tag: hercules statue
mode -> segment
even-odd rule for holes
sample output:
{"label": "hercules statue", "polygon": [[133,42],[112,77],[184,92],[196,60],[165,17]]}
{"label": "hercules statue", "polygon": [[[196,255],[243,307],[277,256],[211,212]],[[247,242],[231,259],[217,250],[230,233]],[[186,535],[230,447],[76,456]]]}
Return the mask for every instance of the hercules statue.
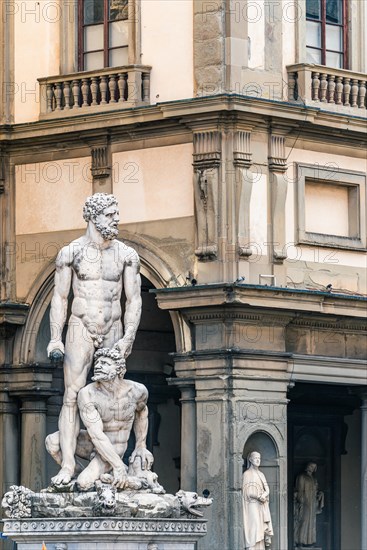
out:
{"label": "hercules statue", "polygon": [[[57,487],[68,485],[75,474],[75,456],[80,426],[77,401],[80,390],[84,388],[96,349],[105,348],[116,350],[124,361],[130,354],[140,320],[142,306],[140,291],[139,257],[135,251],[116,239],[118,233],[119,213],[116,197],[104,193],[97,193],[87,199],[83,211],[84,218],[88,225],[85,234],[61,249],[56,260],[55,288],[51,304],[50,320],[51,328],[51,340],[47,349],[48,356],[52,359],[61,359],[64,355],[64,373],[65,391],[59,421],[60,472],[52,479],[52,484]],[[72,286],[73,298],[64,347],[62,340],[62,333],[66,322],[69,292]],[[121,319],[121,297],[123,287],[126,298],[123,328]]]}

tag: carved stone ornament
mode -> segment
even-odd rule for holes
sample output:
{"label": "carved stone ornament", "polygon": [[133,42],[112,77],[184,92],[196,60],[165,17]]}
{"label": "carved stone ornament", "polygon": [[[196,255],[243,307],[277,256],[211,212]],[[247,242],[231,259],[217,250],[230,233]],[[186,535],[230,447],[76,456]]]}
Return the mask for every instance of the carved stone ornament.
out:
{"label": "carved stone ornament", "polygon": [[108,150],[107,146],[98,146],[92,148],[91,152],[92,162],[91,171],[93,178],[98,179],[108,178],[111,174],[111,168],[110,164],[108,160]]}
{"label": "carved stone ornament", "polygon": [[270,135],[270,146],[269,167],[270,171],[277,171],[282,173],[287,170],[287,161],[285,147],[285,140],[284,136],[280,135]]}
{"label": "carved stone ornament", "polygon": [[250,205],[253,183],[253,176],[249,169],[252,163],[251,142],[251,134],[247,131],[240,130],[236,132],[235,136],[233,158],[233,164],[235,169],[236,193],[236,213],[237,245],[238,255],[243,258],[249,258],[252,254],[252,250],[250,246]]}
{"label": "carved stone ornament", "polygon": [[23,486],[19,486],[13,485],[10,489],[3,497],[1,505],[3,510],[6,517],[11,518],[26,518],[31,517],[32,497],[34,493],[30,490]]}
{"label": "carved stone ornament", "polygon": [[166,494],[154,494],[147,490],[128,490],[118,491],[109,484],[96,483],[95,490],[86,492],[51,492],[47,489],[40,493],[36,493],[24,487],[12,486],[4,496],[2,502],[2,506],[5,516],[9,518],[46,518],[99,517],[103,516],[110,517],[139,518],[200,518],[204,516],[200,509],[212,504],[212,499],[200,497],[195,492],[178,491],[176,495]]}
{"label": "carved stone ornament", "polygon": [[221,143],[220,134],[217,130],[200,132],[194,134],[194,149],[193,162],[195,177],[194,187],[195,195],[195,206],[197,237],[197,245],[195,253],[200,260],[205,261],[216,259],[218,252],[218,223],[217,219],[218,211],[218,202],[219,170],[221,158]]}

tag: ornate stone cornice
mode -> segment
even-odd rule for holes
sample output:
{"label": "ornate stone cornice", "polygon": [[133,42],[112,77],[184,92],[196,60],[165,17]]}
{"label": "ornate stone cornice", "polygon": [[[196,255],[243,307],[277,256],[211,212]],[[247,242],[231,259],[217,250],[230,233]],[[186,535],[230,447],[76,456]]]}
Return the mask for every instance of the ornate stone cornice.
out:
{"label": "ornate stone cornice", "polygon": [[98,538],[102,534],[109,534],[114,540],[123,539],[127,536],[134,536],[144,537],[152,535],[157,535],[165,539],[174,534],[186,535],[203,536],[207,533],[207,519],[151,519],[147,520],[141,519],[107,518],[91,518],[78,519],[64,518],[53,519],[43,518],[38,519],[33,518],[18,520],[4,519],[4,533],[8,537],[12,537],[18,541],[27,536],[27,541],[35,540],[40,536],[46,538],[62,533],[62,537],[68,540],[78,537],[83,540],[89,533]]}
{"label": "ornate stone cornice", "polygon": [[0,325],[4,324],[13,325],[24,325],[26,320],[30,305],[24,303],[3,301],[5,302],[0,302]]}
{"label": "ornate stone cornice", "polygon": [[216,284],[198,285],[191,287],[185,286],[174,288],[156,289],[151,292],[156,294],[160,309],[182,310],[188,315],[190,310],[194,313],[201,307],[203,311],[217,308],[224,305],[235,308],[249,310],[256,308],[258,314],[267,311],[276,311],[280,316],[290,314],[302,319],[310,315],[310,318],[323,320],[330,319],[334,321],[342,319],[348,321],[359,323],[359,319],[364,323],[367,301],[366,297],[337,294],[331,294],[326,292],[295,289],[237,283],[214,283]]}
{"label": "ornate stone cornice", "polygon": [[342,320],[338,320],[334,322],[330,321],[324,321],[318,320],[314,318],[310,319],[300,318],[296,318],[291,321],[289,326],[290,328],[294,327],[323,329],[328,330],[332,330],[336,332],[341,331],[343,332],[348,331],[363,331],[367,332],[367,323],[361,319],[361,321],[344,319]]}

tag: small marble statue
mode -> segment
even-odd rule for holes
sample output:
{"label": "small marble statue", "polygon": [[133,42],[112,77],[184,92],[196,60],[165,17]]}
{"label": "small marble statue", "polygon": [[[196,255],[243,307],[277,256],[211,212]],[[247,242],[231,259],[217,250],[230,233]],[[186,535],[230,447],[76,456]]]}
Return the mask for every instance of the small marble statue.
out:
{"label": "small marble statue", "polygon": [[[153,456],[146,447],[146,439],[148,428],[147,388],[141,384],[123,379],[126,371],[124,357],[115,349],[104,348],[96,350],[93,381],[78,392],[78,404],[80,415],[86,430],[80,430],[77,438],[76,455],[91,461],[77,477],[77,485],[80,490],[91,490],[98,481],[110,483],[117,489],[129,488],[133,489],[148,488],[157,493],[165,492],[158,483],[156,474],[151,471]],[[46,448],[58,463],[62,464],[62,452],[60,444],[60,431],[46,437]],[[135,448],[130,458],[132,480],[128,475],[128,471],[122,459],[126,451],[131,430],[134,429],[136,442]]]}
{"label": "small marble statue", "polygon": [[[55,285],[50,314],[51,340],[47,349],[50,359],[61,360],[64,355],[64,374],[65,390],[63,404],[59,419],[59,437],[61,469],[51,482],[60,488],[69,485],[75,474],[75,451],[79,430],[79,418],[77,408],[77,393],[85,386],[88,373],[92,365],[95,348],[115,347],[124,359],[130,354],[140,320],[142,303],[140,292],[139,257],[134,250],[116,239],[118,233],[119,213],[117,201],[114,196],[104,193],[97,193],[87,199],[83,211],[83,216],[88,225],[84,235],[62,248],[56,259]],[[71,286],[73,290],[73,299],[66,337],[65,346],[62,341],[62,332],[66,322],[68,299]],[[126,297],[124,320],[124,332],[121,319],[122,314],[120,301],[123,285]]]}
{"label": "small marble statue", "polygon": [[318,484],[314,474],[318,468],[315,462],[309,462],[306,466],[305,471],[296,477],[296,481],[294,498],[295,502],[294,525],[294,535],[296,547],[311,546],[316,543],[316,516],[321,513],[324,506],[324,493],[318,490]]}
{"label": "small marble statue", "polygon": [[273,532],[269,506],[269,488],[265,476],[259,469],[261,461],[261,454],[255,451],[249,454],[247,458],[247,468],[243,475],[242,491],[243,503],[244,537],[246,550],[265,550],[265,547],[270,547]]}

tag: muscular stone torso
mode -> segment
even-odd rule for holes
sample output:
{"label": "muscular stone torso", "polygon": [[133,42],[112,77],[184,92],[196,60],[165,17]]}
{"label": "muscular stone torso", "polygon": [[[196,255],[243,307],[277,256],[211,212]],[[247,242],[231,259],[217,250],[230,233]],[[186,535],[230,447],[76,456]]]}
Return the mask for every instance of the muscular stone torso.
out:
{"label": "muscular stone torso", "polygon": [[109,392],[99,385],[95,383],[86,388],[89,393],[88,398],[97,410],[103,423],[103,432],[105,433],[116,448],[117,452],[122,456],[126,449],[129,437],[134,423],[136,412],[145,407],[144,396],[144,387],[137,383],[130,381],[124,381],[124,388],[113,398]]}
{"label": "muscular stone torso", "polygon": [[114,323],[121,320],[121,307],[120,303],[122,287],[122,278],[125,262],[125,257],[117,241],[109,248],[100,250],[91,245],[77,247],[74,252],[72,264],[73,272],[73,286],[74,298],[72,306],[72,314],[81,320],[91,334],[107,334]]}

